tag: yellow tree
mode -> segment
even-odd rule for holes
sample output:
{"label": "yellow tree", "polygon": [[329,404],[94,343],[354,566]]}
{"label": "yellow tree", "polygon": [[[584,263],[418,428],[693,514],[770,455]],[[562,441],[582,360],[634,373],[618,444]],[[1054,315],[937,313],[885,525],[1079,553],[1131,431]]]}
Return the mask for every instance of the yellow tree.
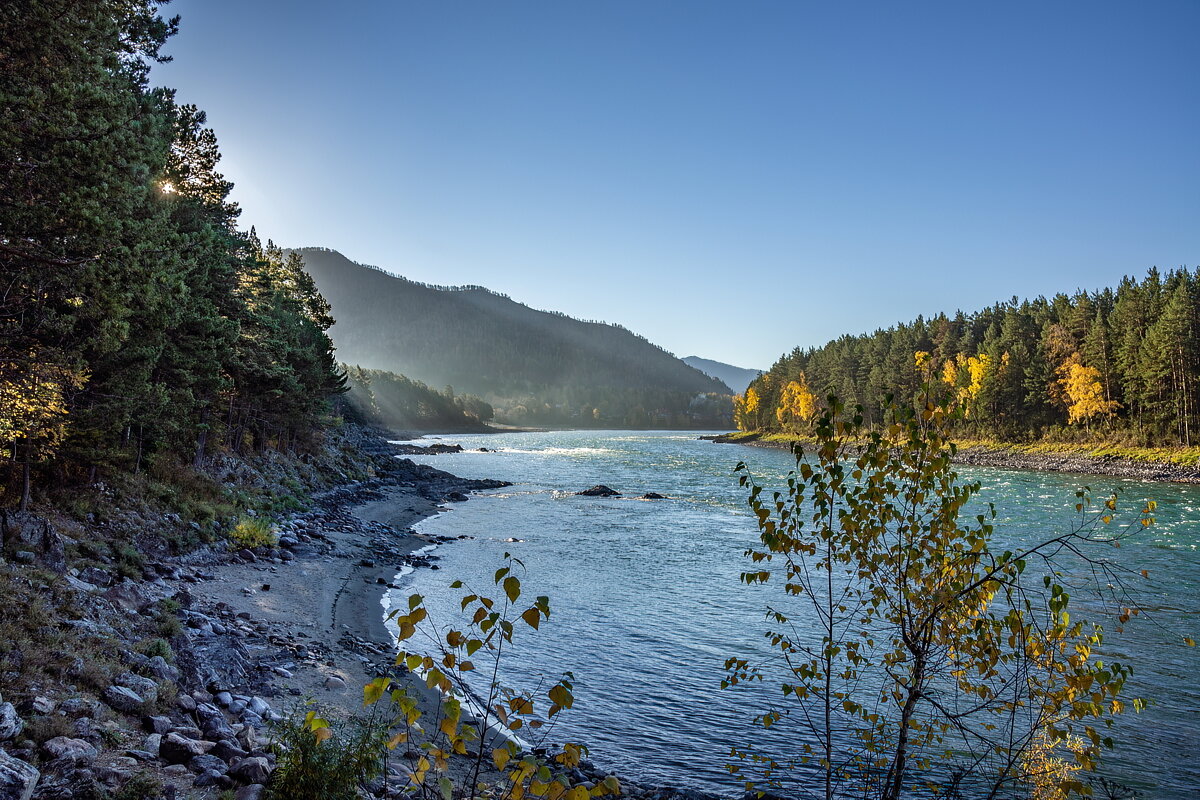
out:
{"label": "yellow tree", "polygon": [[792,428],[811,419],[816,411],[816,398],[809,388],[805,375],[802,371],[796,379],[788,382],[785,386],[780,398],[779,405],[776,411],[776,417],[781,426],[785,428]]}
{"label": "yellow tree", "polygon": [[1069,421],[1072,425],[1081,421],[1090,429],[1090,421],[1095,418],[1105,419],[1112,416],[1119,405],[1116,401],[1106,400],[1099,369],[1081,364],[1079,353],[1075,353],[1060,366],[1057,371],[1067,407]]}
{"label": "yellow tree", "polygon": [[758,429],[758,413],[761,402],[758,392],[754,387],[749,387],[744,395],[734,395],[734,411],[735,423],[739,430],[746,431]]}

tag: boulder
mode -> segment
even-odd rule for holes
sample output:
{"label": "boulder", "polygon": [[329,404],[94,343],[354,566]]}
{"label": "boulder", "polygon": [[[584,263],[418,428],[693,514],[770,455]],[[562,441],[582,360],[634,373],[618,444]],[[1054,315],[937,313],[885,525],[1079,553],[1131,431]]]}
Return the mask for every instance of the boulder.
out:
{"label": "boulder", "polygon": [[59,736],[46,741],[42,746],[43,754],[53,760],[66,760],[78,763],[89,763],[93,761],[98,753],[97,749],[87,742],[80,739]]}
{"label": "boulder", "polygon": [[266,784],[273,770],[269,761],[263,756],[250,756],[239,761],[230,771],[230,776],[245,784]]}
{"label": "boulder", "polygon": [[196,756],[205,754],[214,747],[214,743],[188,738],[176,733],[171,733],[162,738],[159,748],[159,756],[170,764],[187,764]]}
{"label": "boulder", "polygon": [[262,784],[252,784],[238,789],[235,795],[235,800],[262,800],[265,796],[265,786]]}
{"label": "boulder", "polygon": [[194,757],[189,763],[190,769],[196,773],[202,773],[208,771],[215,771],[221,774],[225,774],[229,769],[225,761],[218,757],[210,754],[203,754]]}
{"label": "boulder", "polygon": [[604,485],[597,485],[589,489],[575,493],[580,496],[599,497],[607,497],[620,496],[619,492],[611,488]]}
{"label": "boulder", "polygon": [[24,724],[11,702],[5,702],[0,705],[0,741],[7,741],[16,738],[23,731]]}
{"label": "boulder", "polygon": [[0,750],[0,800],[30,800],[36,787],[40,777],[39,771],[29,763],[13,757]]}
{"label": "boulder", "polygon": [[117,676],[115,681],[118,686],[132,690],[145,702],[154,702],[158,695],[158,684],[153,680],[127,671]]}
{"label": "boulder", "polygon": [[102,694],[102,698],[105,703],[115,710],[124,713],[135,713],[142,708],[144,701],[137,693],[127,687],[115,685],[107,687]]}

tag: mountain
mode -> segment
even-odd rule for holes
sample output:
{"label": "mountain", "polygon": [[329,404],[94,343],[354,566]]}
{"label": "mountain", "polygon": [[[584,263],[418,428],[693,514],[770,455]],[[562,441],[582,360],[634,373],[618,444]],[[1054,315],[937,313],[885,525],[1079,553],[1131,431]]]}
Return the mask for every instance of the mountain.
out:
{"label": "mountain", "polygon": [[680,359],[685,363],[716,379],[720,380],[735,393],[741,393],[764,371],[740,367],[695,356],[690,356]]}
{"label": "mountain", "polygon": [[621,326],[578,320],[559,313],[535,310],[480,286],[447,287],[422,284],[350,260],[336,251],[320,248],[296,249],[338,321],[330,330],[340,360],[372,369],[386,370],[435,387],[447,386],[485,398],[495,406],[497,420],[522,424],[556,424],[637,427],[721,427],[732,407],[727,386]]}

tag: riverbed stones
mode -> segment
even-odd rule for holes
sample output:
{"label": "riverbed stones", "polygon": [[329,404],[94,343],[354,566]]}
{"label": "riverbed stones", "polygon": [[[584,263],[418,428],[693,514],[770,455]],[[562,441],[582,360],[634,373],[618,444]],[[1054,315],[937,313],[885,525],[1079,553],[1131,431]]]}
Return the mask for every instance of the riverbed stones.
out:
{"label": "riverbed stones", "polygon": [[0,800],[30,800],[40,778],[40,772],[30,764],[0,751]]}

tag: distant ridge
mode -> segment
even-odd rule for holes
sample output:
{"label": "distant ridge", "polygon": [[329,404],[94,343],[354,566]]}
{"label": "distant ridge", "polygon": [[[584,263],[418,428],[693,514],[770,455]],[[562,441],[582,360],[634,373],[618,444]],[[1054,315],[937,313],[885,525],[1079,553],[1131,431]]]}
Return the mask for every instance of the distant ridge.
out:
{"label": "distant ridge", "polygon": [[739,367],[716,361],[695,356],[690,356],[680,359],[685,363],[721,381],[734,392],[739,394],[745,391],[752,381],[762,374],[762,370]]}
{"label": "distant ridge", "polygon": [[522,423],[678,427],[719,425],[725,402],[697,400],[698,395],[729,395],[728,387],[623,326],[575,319],[557,312],[538,311],[482,286],[437,286],[411,281],[385,269],[358,264],[332,249],[309,247],[297,249],[338,321],[330,331],[341,361],[400,374],[435,387],[452,386],[455,392],[479,395],[496,405],[497,419]]}

